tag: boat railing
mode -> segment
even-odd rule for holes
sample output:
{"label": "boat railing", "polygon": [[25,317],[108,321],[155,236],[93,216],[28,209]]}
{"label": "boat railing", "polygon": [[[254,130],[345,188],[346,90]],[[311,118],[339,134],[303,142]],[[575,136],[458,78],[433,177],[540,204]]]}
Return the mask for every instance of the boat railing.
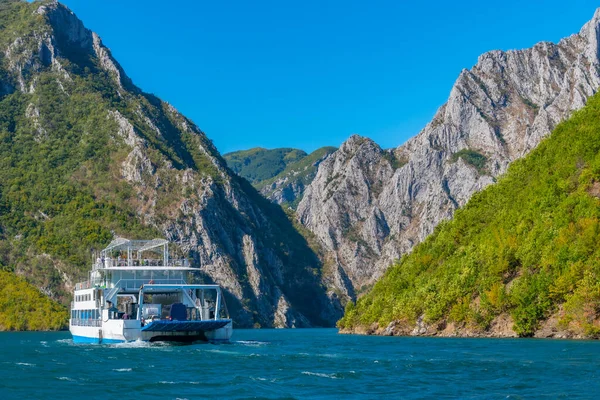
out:
{"label": "boat railing", "polygon": [[75,318],[77,319],[71,319],[71,325],[78,326],[99,327],[102,325],[102,321],[99,319],[79,319]]}
{"label": "boat railing", "polygon": [[75,288],[76,290],[87,289],[93,287],[90,281],[83,281],[85,282],[80,282],[75,284]]}
{"label": "boat railing", "polygon": [[184,267],[189,268],[191,264],[189,259],[170,259],[166,262],[162,259],[137,259],[105,258],[98,258],[93,266],[93,270],[114,268],[119,267],[142,267],[146,266],[151,267]]}
{"label": "boat railing", "polygon": [[146,278],[144,279],[122,279],[115,283],[114,287],[119,287],[125,289],[139,289],[142,285],[149,284],[186,284],[185,280],[181,279],[150,279]]}
{"label": "boat railing", "polygon": [[186,284],[186,280],[171,278],[173,279],[161,278],[141,278],[139,279],[122,279],[114,283],[100,279],[76,283],[75,288],[77,290],[93,288],[102,288],[102,289],[118,287],[126,289],[139,289],[144,284]]}

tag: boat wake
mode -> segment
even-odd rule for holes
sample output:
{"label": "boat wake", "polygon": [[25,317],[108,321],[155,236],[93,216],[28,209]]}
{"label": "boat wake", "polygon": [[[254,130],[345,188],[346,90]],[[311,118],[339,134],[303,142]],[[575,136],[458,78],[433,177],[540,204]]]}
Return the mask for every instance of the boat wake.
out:
{"label": "boat wake", "polygon": [[123,348],[127,349],[138,348],[142,348],[163,349],[168,350],[174,347],[181,346],[181,344],[176,342],[151,342],[139,340],[134,341],[106,345],[115,348]]}
{"label": "boat wake", "polygon": [[264,346],[270,344],[270,342],[266,342],[249,340],[241,340],[239,341],[235,341],[231,343],[235,344],[239,344],[242,345],[255,347],[260,346]]}

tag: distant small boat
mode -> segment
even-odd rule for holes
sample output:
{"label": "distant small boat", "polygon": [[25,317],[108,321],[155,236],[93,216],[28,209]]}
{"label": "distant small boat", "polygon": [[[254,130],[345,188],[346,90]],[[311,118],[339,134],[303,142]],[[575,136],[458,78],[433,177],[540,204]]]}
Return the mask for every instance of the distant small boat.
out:
{"label": "distant small boat", "polygon": [[220,342],[229,341],[232,335],[232,321],[229,317],[220,286],[211,284],[187,284],[187,275],[198,268],[191,268],[187,259],[169,259],[169,242],[163,239],[143,240],[131,240],[118,237],[99,253],[87,280],[76,285],[71,310],[69,328],[75,343],[115,343],[141,340],[150,342],[159,341],[193,342],[198,341]]}

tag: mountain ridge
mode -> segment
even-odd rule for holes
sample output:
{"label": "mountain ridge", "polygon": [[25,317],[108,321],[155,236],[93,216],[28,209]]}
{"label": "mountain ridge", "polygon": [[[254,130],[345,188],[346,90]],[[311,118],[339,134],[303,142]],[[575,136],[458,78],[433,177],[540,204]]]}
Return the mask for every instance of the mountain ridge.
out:
{"label": "mountain ridge", "polygon": [[466,203],[472,194],[491,184],[506,171],[507,166],[533,149],[556,125],[585,104],[587,98],[595,93],[600,85],[598,54],[600,10],[596,10],[593,18],[576,34],[562,40],[557,44],[541,42],[527,50],[493,51],[482,54],[473,68],[461,72],[452,89],[448,100],[420,133],[397,148],[384,150],[370,139],[353,136],[319,165],[316,177],[306,189],[297,209],[299,221],[316,236],[320,244],[329,254],[330,271],[339,291],[352,300],[369,288],[393,262],[426,238],[440,222],[451,218],[455,210]]}
{"label": "mountain ridge", "polygon": [[[22,276],[52,298],[67,305],[73,283],[85,274],[89,248],[107,243],[115,234],[126,236],[165,236],[198,265],[201,279],[223,285],[236,326],[291,327],[332,326],[342,313],[342,304],[366,292],[395,259],[409,252],[478,192],[496,181],[513,161],[527,154],[561,121],[583,106],[600,86],[598,51],[600,9],[580,32],[555,44],[543,41],[530,49],[484,53],[472,69],[461,71],[448,100],[418,135],[395,149],[383,149],[371,140],[354,135],[334,152],[311,153],[259,183],[263,198],[249,182],[233,173],[207,136],[192,122],[167,103],[136,87],[96,34],[88,30],[68,8],[55,1],[26,2],[0,1],[0,136],[0,249],[0,265]],[[288,210],[284,211],[278,204],[297,206],[297,218]]]}
{"label": "mountain ridge", "polygon": [[56,300],[68,304],[74,282],[86,276],[90,248],[102,247],[115,235],[130,237],[165,237],[198,266],[201,280],[219,283],[224,289],[235,325],[274,327],[332,326],[341,315],[341,306],[335,294],[327,290],[320,278],[321,263],[302,236],[298,234],[280,207],[262,198],[250,184],[233,174],[210,140],[198,127],[169,104],[136,87],[96,34],[92,32],[65,6],[55,1],[9,2],[0,17],[6,28],[0,31],[2,94],[0,98],[2,151],[0,241],[10,252],[3,254],[2,263]]}
{"label": "mountain ridge", "polygon": [[368,294],[347,306],[344,318],[338,323],[343,331],[387,335],[483,336],[502,337],[528,336],[566,338],[600,338],[600,279],[599,257],[597,243],[600,238],[600,168],[600,96],[595,94],[587,105],[561,124],[529,154],[513,163],[499,181],[473,196],[466,205],[458,210],[452,220],[441,223],[429,237],[387,271]]}

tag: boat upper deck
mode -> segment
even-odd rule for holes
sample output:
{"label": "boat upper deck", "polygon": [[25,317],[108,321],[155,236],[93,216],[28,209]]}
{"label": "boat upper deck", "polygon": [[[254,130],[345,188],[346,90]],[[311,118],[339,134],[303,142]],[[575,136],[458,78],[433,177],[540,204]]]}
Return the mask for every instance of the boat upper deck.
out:
{"label": "boat upper deck", "polygon": [[88,281],[76,284],[76,290],[86,289],[97,286],[112,287],[118,286],[133,287],[145,282],[176,283],[185,283],[183,272],[197,270],[191,266],[190,260],[186,258],[169,258],[169,242],[163,239],[141,240],[132,240],[124,238],[116,238],[104,249],[95,255],[95,259]]}

